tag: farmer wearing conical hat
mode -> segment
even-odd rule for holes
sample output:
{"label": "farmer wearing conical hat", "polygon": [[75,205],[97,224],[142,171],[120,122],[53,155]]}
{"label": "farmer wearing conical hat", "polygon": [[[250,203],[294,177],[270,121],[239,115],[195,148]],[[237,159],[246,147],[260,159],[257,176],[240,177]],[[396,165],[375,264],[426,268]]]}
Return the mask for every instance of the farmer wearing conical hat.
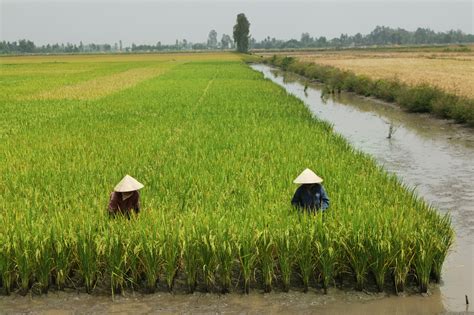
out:
{"label": "farmer wearing conical hat", "polygon": [[321,184],[323,180],[310,169],[305,169],[294,181],[295,184],[301,184],[297,189],[291,201],[292,205],[300,209],[305,210],[311,212],[315,212],[319,210],[324,211],[329,207],[329,199],[325,191],[323,186]]}
{"label": "farmer wearing conical hat", "polygon": [[129,218],[132,210],[137,214],[139,213],[140,209],[139,194],[138,190],[145,186],[132,177],[127,174],[116,186],[110,196],[109,206],[108,207],[109,215],[114,216],[117,214],[121,214]]}

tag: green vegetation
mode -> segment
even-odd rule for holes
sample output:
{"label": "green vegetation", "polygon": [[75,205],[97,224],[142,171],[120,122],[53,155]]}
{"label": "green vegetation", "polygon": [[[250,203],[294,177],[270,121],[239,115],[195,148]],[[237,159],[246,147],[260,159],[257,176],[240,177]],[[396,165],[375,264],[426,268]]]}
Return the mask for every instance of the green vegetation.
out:
{"label": "green vegetation", "polygon": [[[152,292],[156,290],[198,290],[216,292],[262,290],[317,287],[326,291],[334,285],[337,277],[359,289],[400,290],[415,276],[422,291],[426,291],[430,279],[439,280],[441,266],[453,240],[453,232],[448,215],[443,217],[399,182],[395,176],[388,174],[369,157],[354,149],[326,123],[313,118],[302,102],[245,65],[236,54],[211,55],[163,56],[153,63],[148,56],[132,56],[111,62],[85,56],[68,58],[62,63],[39,63],[32,57],[7,66],[11,71],[0,75],[7,93],[1,93],[0,142],[0,226],[0,288],[5,293],[47,292],[49,288],[59,289],[72,287],[91,292],[99,288],[109,288],[113,295],[127,288]],[[323,178],[331,200],[331,206],[327,213],[314,215],[300,214],[289,205],[295,187],[291,181],[306,167],[312,168]],[[127,172],[145,184],[140,215],[129,220],[108,218],[106,208],[110,190]],[[131,86],[117,86],[106,93],[86,99],[66,93],[50,99],[33,98],[65,85],[91,88],[84,82],[105,76],[109,85],[116,78],[121,81],[120,71],[162,66],[166,71],[145,71],[156,75]]]}
{"label": "green vegetation", "polygon": [[424,83],[412,86],[393,79],[373,79],[363,75],[357,75],[351,71],[342,70],[332,66],[324,65],[308,62],[298,61],[292,57],[274,55],[273,57],[259,59],[260,61],[277,66],[284,70],[293,72],[311,79],[316,80],[325,84],[327,93],[336,93],[343,90],[365,96],[372,96],[388,102],[395,102],[405,109],[412,112],[428,112],[440,117],[445,118],[453,119],[457,122],[474,126],[474,100],[470,98],[455,95],[444,91],[439,88]]}
{"label": "green vegetation", "polygon": [[237,47],[237,51],[243,53],[247,53],[249,49],[249,39],[250,37],[249,32],[250,24],[244,13],[241,13],[237,15],[237,20],[233,30],[233,37]]}

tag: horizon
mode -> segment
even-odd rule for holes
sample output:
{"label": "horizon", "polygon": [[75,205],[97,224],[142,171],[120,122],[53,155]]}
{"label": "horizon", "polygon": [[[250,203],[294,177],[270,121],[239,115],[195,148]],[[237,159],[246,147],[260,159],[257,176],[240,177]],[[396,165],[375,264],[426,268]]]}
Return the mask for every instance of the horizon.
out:
{"label": "horizon", "polygon": [[436,32],[446,32],[450,30],[460,30],[467,34],[473,34],[473,6],[471,1],[434,1],[398,2],[390,0],[376,2],[372,1],[300,1],[292,2],[286,1],[270,2],[266,0],[237,2],[233,1],[175,1],[142,1],[137,2],[121,1],[112,3],[108,0],[102,0],[98,2],[71,0],[61,2],[44,0],[3,0],[1,7],[1,15],[2,19],[0,32],[2,41],[32,40],[38,46],[57,43],[112,44],[122,40],[124,48],[133,44],[155,45],[159,40],[163,45],[174,44],[176,40],[197,43],[206,42],[210,30],[217,30],[219,40],[223,33],[232,36],[232,30],[237,13],[245,13],[251,24],[249,34],[259,42],[268,36],[281,40],[300,39],[302,33],[308,33],[312,36],[334,38],[344,34],[353,35],[357,33],[368,34],[377,26],[384,26],[414,31],[418,28],[428,28]]}

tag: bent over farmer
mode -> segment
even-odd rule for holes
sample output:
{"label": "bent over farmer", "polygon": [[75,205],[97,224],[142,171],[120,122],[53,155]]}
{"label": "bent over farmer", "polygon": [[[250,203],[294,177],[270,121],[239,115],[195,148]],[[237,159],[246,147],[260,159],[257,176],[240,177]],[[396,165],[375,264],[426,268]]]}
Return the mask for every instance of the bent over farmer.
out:
{"label": "bent over farmer", "polygon": [[130,219],[130,214],[132,210],[137,214],[139,213],[140,209],[139,194],[138,190],[145,186],[132,177],[127,174],[115,187],[113,192],[111,193],[108,208],[109,215],[113,217],[118,214],[123,215]]}
{"label": "bent over farmer", "polygon": [[305,210],[309,212],[315,212],[319,210],[324,211],[329,207],[329,199],[325,191],[323,186],[321,184],[323,180],[310,169],[305,169],[294,181],[295,184],[301,184],[297,189],[291,201],[292,205],[302,210]]}

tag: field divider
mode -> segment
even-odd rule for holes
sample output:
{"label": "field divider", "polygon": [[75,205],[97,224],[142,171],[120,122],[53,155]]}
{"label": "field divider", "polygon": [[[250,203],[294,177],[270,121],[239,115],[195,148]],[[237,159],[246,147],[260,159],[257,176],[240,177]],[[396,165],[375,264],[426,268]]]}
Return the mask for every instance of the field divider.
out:
{"label": "field divider", "polygon": [[197,107],[200,104],[206,95],[210,87],[213,83],[219,72],[219,70],[216,70],[216,72],[212,78],[213,79],[210,79],[208,83],[203,91],[203,92],[197,102],[196,105]]}

